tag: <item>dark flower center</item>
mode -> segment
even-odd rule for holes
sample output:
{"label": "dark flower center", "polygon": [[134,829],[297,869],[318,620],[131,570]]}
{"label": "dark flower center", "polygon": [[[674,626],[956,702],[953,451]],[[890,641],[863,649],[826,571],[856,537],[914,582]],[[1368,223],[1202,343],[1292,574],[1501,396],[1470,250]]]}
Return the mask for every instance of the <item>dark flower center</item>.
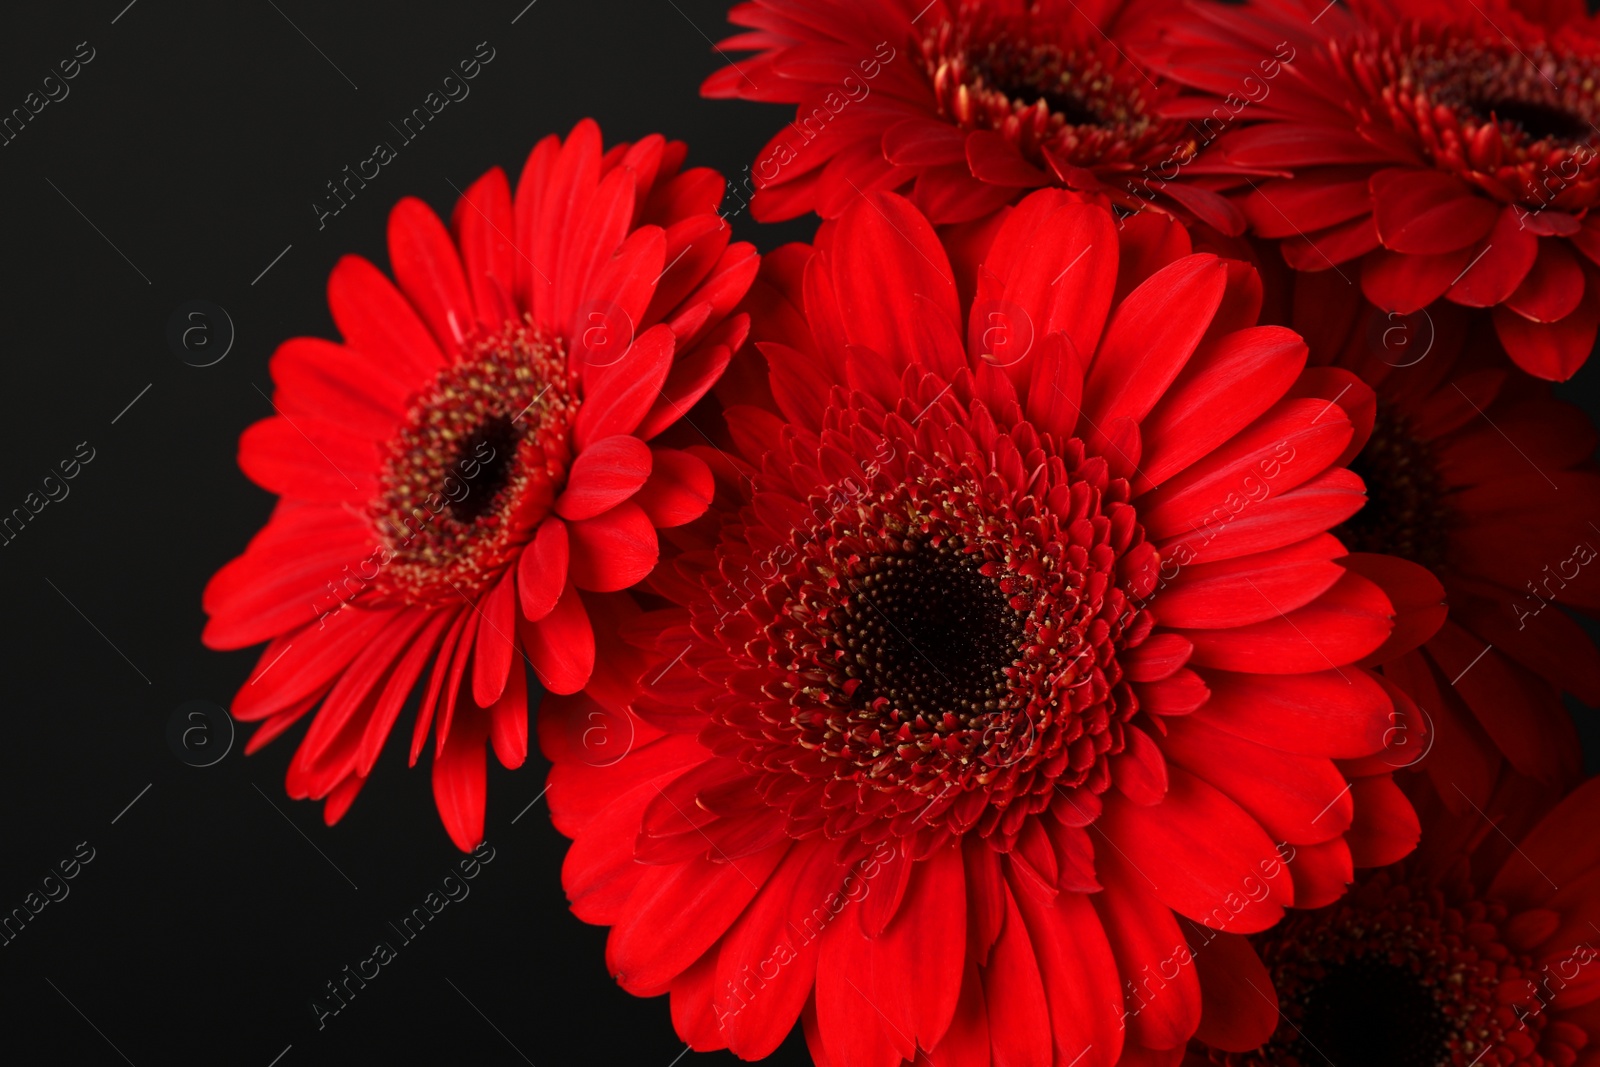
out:
{"label": "dark flower center", "polygon": [[930,78],[941,116],[965,130],[995,130],[1010,140],[1027,160],[1050,172],[1054,163],[1083,168],[1107,166],[1122,172],[1167,156],[1178,144],[1192,139],[1181,123],[1155,117],[1168,91],[1156,88],[1103,37],[1083,39],[1067,34],[1063,26],[1052,20],[998,14],[982,3],[964,3],[952,19],[933,26],[921,43],[921,63]]}
{"label": "dark flower center", "polygon": [[1515,41],[1494,30],[1416,24],[1350,44],[1346,57],[1356,85],[1368,87],[1373,98],[1362,110],[1374,117],[1385,114],[1396,134],[1413,143],[1437,168],[1461,177],[1480,194],[1505,202],[1573,212],[1592,207],[1600,196],[1600,152],[1595,151],[1600,125],[1600,56],[1575,51],[1571,45],[1535,40]]}
{"label": "dark flower center", "polygon": [[480,592],[501,571],[549,508],[564,476],[570,453],[567,430],[578,406],[561,342],[520,323],[510,323],[499,332],[482,336],[413,398],[404,424],[389,444],[379,480],[379,493],[367,510],[380,548],[361,578],[388,598],[408,603],[454,600]]}
{"label": "dark flower center", "polygon": [[470,468],[476,456],[486,455],[490,458],[476,465],[478,470],[472,489],[461,500],[449,499],[447,506],[453,519],[459,524],[470,524],[487,513],[512,477],[518,440],[518,429],[510,416],[495,414],[473,430],[462,444],[456,458],[455,469],[462,470]]}
{"label": "dark flower center", "polygon": [[[760,504],[724,532],[710,600],[692,625],[719,638],[715,659],[692,668],[717,687],[704,744],[744,762],[760,777],[760,793],[788,813],[791,835],[888,833],[919,839],[918,849],[969,831],[1008,849],[1027,817],[1079,792],[1099,794],[1111,785],[1110,758],[1125,748],[1125,728],[1139,704],[1119,664],[1119,653],[1144,641],[1155,621],[1143,602],[1152,594],[1160,557],[1135,519],[1130,486],[1076,439],[1054,442],[1024,423],[1003,432],[978,400],[927,405],[912,427],[911,410],[890,416],[870,405],[839,410],[816,446],[791,442],[768,457],[758,478]],[[845,473],[822,456],[884,456]],[[956,389],[929,378],[935,400]]]}
{"label": "dark flower center", "polygon": [[1339,902],[1317,910],[1292,913],[1281,925],[1251,938],[1278,994],[1281,1020],[1270,1041],[1246,1054],[1205,1050],[1211,1063],[1245,1067],[1537,1067],[1577,1060],[1567,1040],[1575,1028],[1554,1026],[1559,1012],[1549,1001],[1551,966],[1536,959],[1548,950],[1520,951],[1506,933],[1528,925],[1505,905],[1406,874],[1403,866],[1364,874]]}
{"label": "dark flower center", "polygon": [[1092,71],[1083,71],[1083,58],[1049,45],[1024,47],[1009,39],[993,40],[971,56],[972,67],[980,82],[991,86],[1021,108],[1032,107],[1041,101],[1068,126],[1105,125],[1095,103],[1109,103],[1092,99],[1095,82]]}
{"label": "dark flower center", "polygon": [[1585,119],[1562,107],[1538,101],[1509,99],[1473,102],[1467,106],[1484,120],[1512,123],[1530,140],[1536,141],[1548,139],[1571,142],[1585,141],[1594,130]]}
{"label": "dark flower center", "polygon": [[1328,967],[1324,976],[1301,993],[1302,1010],[1297,1054],[1304,1064],[1324,1063],[1339,1067],[1433,1067],[1446,1061],[1445,1039],[1451,1032],[1436,1001],[1413,971],[1378,958],[1356,957]]}
{"label": "dark flower center", "polygon": [[1413,80],[1434,104],[1454,110],[1474,126],[1494,122],[1512,126],[1509,145],[1527,145],[1549,140],[1568,146],[1586,143],[1597,134],[1593,122],[1600,114],[1600,103],[1592,89],[1600,64],[1593,58],[1564,54],[1536,42],[1520,47],[1509,41],[1490,42],[1445,38],[1420,44],[1402,61],[1400,89]]}
{"label": "dark flower center", "polygon": [[998,583],[981,573],[980,563],[948,541],[938,545],[913,541],[906,552],[873,557],[852,585],[852,598],[836,612],[836,640],[848,654],[844,673],[863,682],[854,695],[859,706],[887,701],[886,711],[901,722],[920,717],[935,723],[950,715],[964,724],[978,714],[996,711],[1008,688],[1006,672],[1019,658],[1025,615],[1013,608]]}
{"label": "dark flower center", "polygon": [[1369,496],[1366,505],[1334,532],[1351,552],[1391,553],[1436,570],[1446,559],[1446,541],[1455,517],[1445,499],[1438,468],[1429,444],[1416,436],[1407,419],[1386,402],[1380,401],[1371,438],[1349,467],[1363,479]]}

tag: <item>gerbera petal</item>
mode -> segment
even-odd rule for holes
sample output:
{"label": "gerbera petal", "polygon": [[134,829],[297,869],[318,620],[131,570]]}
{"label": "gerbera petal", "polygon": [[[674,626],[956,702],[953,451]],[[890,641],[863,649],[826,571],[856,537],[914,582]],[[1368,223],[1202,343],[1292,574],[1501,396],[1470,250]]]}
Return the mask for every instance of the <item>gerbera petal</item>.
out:
{"label": "gerbera petal", "polygon": [[339,332],[351,347],[366,354],[376,365],[396,360],[408,376],[429,377],[445,362],[443,352],[412,305],[374,265],[361,257],[346,255],[339,260],[330,275],[328,286],[329,308]]}
{"label": "gerbera petal", "polygon": [[630,434],[618,434],[595,441],[583,450],[568,470],[567,487],[555,501],[554,510],[568,521],[590,519],[631,498],[649,479],[652,467],[651,447]]}
{"label": "gerbera petal", "polygon": [[1271,978],[1248,939],[1234,934],[1190,926],[1189,946],[1200,978],[1202,994],[1202,1012],[1195,1038],[1213,1047],[1229,1051],[1246,1052],[1257,1048],[1268,1040],[1278,1025],[1278,1002]]}
{"label": "gerbera petal", "polygon": [[564,694],[578,692],[588,680],[594,666],[595,648],[594,634],[588,615],[578,591],[570,580],[554,606],[543,618],[519,623],[523,645],[542,684],[553,693]]}
{"label": "gerbera petal", "polygon": [[491,708],[499,701],[506,688],[508,676],[512,674],[516,655],[515,627],[517,596],[514,570],[508,569],[478,606],[482,616],[476,638],[473,660],[472,689],[474,700],[480,708]]}
{"label": "gerbera petal", "polygon": [[1473,307],[1491,307],[1505,301],[1521,284],[1534,264],[1542,242],[1522,224],[1514,207],[1504,208],[1486,238],[1482,250],[1474,250],[1472,263],[1459,280],[1454,283],[1448,292],[1448,298],[1454,302]]}
{"label": "gerbera petal", "polygon": [[1070,1063],[1076,1058],[1083,1067],[1109,1067],[1116,1062],[1125,1038],[1117,998],[1103,995],[1119,987],[1116,960],[1099,917],[1085,894],[1063,893],[1047,902],[1024,888],[1012,894],[1037,963],[1048,1009],[1055,1062]]}
{"label": "gerbera petal", "polygon": [[1277,858],[1273,844],[1260,825],[1220,791],[1179,768],[1170,767],[1168,797],[1160,804],[1145,808],[1108,793],[1101,824],[1105,836],[1121,850],[1154,894],[1169,907],[1199,922],[1239,932],[1251,932],[1269,927],[1294,900],[1287,877],[1278,879],[1259,897],[1245,895],[1244,879],[1258,877]]}
{"label": "gerbera petal", "polygon": [[832,274],[840,312],[848,340],[905,363],[919,362],[919,353],[905,350],[907,340],[917,335],[910,308],[898,294],[917,293],[934,300],[933,310],[953,323],[959,321],[955,287],[947,257],[928,221],[903,198],[885,193],[864,196],[840,218],[832,244]]}
{"label": "gerbera petal", "polygon": [[1370,182],[1377,227],[1385,247],[1396,252],[1423,255],[1436,255],[1461,249],[1485,237],[1501,212],[1495,203],[1470,191],[1457,178],[1439,171],[1396,168],[1376,172]]}
{"label": "gerbera petal", "polygon": [[654,448],[652,466],[649,478],[633,498],[657,528],[668,528],[682,525],[700,517],[709,507],[715,491],[715,481],[709,466],[695,455],[677,449]]}
{"label": "gerbera petal", "polygon": [[626,434],[635,430],[655,402],[671,370],[674,342],[672,332],[664,325],[657,325],[639,335],[614,366],[606,368],[603,376],[597,376],[573,426],[573,442],[579,450],[587,449],[592,443],[617,434]]}
{"label": "gerbera petal", "polygon": [[1022,1067],[1048,1067],[1053,1062],[1052,1009],[1046,997],[1042,974],[1029,933],[1012,891],[1002,883],[1004,909],[999,934],[987,967],[982,972],[995,1063]]}
{"label": "gerbera petal", "polygon": [[516,257],[518,252],[512,240],[515,228],[510,187],[504,171],[494,168],[468,187],[452,213],[452,230],[458,243],[478,322],[492,329],[517,314],[513,295],[516,291]]}
{"label": "gerbera petal", "polygon": [[426,324],[442,351],[452,355],[459,350],[476,317],[459,256],[444,225],[427,205],[413,196],[401,200],[391,212],[388,225],[388,242],[391,264],[400,287]]}
{"label": "gerbera petal", "polygon": [[488,713],[480,709],[466,709],[446,740],[442,751],[435,756],[432,771],[432,782],[436,806],[453,843],[462,851],[470,851],[482,841],[486,798],[486,780]]}
{"label": "gerbera petal", "polygon": [[1505,300],[1505,306],[1531,322],[1552,323],[1565,318],[1577,308],[1585,293],[1585,273],[1578,260],[1565,241],[1554,238],[1543,238],[1539,242],[1537,259],[1520,284]]}
{"label": "gerbera petal", "polygon": [[1166,266],[1141,283],[1112,313],[1090,366],[1084,392],[1084,412],[1102,425],[1117,417],[1142,419],[1180,372],[1204,334],[1223,297],[1227,279],[1226,267],[1213,255],[1195,255]]}
{"label": "gerbera petal", "polygon": [[628,588],[649,574],[659,556],[659,546],[654,527],[641,507],[629,500],[593,517],[569,523],[570,539],[569,573],[572,582],[582,589],[597,592],[608,592]]}
{"label": "gerbera petal", "polygon": [[[818,936],[830,920],[829,898],[842,886],[846,871],[838,865],[836,848],[824,843],[804,843],[792,848],[756,897],[725,935],[721,951],[717,953],[715,1003],[729,1048],[746,1059],[760,1059],[773,1053],[792,1029],[812,989],[818,952]],[[753,969],[761,981],[754,988],[738,985],[747,968]],[[759,996],[760,1010],[743,1010]]]}

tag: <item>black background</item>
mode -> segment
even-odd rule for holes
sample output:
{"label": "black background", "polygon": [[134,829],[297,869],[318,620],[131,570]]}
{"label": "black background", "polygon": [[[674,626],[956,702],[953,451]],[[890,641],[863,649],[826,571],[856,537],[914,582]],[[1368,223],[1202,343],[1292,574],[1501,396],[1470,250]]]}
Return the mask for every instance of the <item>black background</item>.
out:
{"label": "black background", "polygon": [[[78,1064],[239,1063],[259,1067],[358,1062],[711,1064],[733,1059],[688,1053],[672,1031],[665,998],[641,1002],[617,990],[604,969],[604,934],[568,914],[558,875],[565,846],[538,802],[546,767],[536,754],[516,773],[490,762],[488,838],[496,853],[470,887],[320,1031],[309,1003],[439,884],[459,858],[435,816],[426,770],[406,771],[403,728],[349,815],[330,831],[317,805],[288,801],[281,784],[298,732],[245,759],[242,733],[225,759],[205,769],[179,762],[165,733],[176,708],[194,698],[226,705],[256,656],[202,648],[201,588],[265,520],[272,501],[235,468],[238,432],[269,412],[266,361],[277,342],[294,335],[336,336],[323,299],[328,270],[347,251],[384,263],[384,219],[402,194],[420,195],[446,216],[456,193],[494,164],[515,176],[535,140],[593,114],[609,144],[656,131],[690,142],[690,160],[738,176],[785,116],[783,109],[698,99],[698,82],[722,63],[709,42],[725,34],[722,0],[519,0],[440,4],[246,0],[225,4],[98,0],[9,14],[0,37],[0,114],[7,113],[86,40],[96,56],[0,155],[5,280],[0,513],[9,512],[85,440],[96,457],[0,554],[5,739],[0,756],[0,913],[8,913],[83,841],[96,857],[0,954],[0,1060]],[[230,354],[214,367],[185,366],[165,340],[173,311],[194,298],[224,307],[238,332]],[[389,130],[483,41],[495,59],[413,142],[401,146]],[[312,203],[381,139],[398,144],[399,156],[320,232]],[[809,233],[809,224],[760,228],[740,214],[734,230],[764,250]],[[1593,366],[1562,392],[1596,411]],[[797,1033],[770,1062],[808,1063]]]}

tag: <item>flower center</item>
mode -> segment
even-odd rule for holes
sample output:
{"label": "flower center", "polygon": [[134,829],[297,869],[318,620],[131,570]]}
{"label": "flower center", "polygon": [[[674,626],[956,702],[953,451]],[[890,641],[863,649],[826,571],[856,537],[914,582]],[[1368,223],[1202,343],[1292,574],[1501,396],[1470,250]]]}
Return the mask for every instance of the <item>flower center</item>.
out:
{"label": "flower center", "polygon": [[1587,140],[1593,130],[1583,118],[1561,107],[1538,101],[1510,99],[1477,101],[1468,105],[1481,119],[1509,123],[1532,141],[1552,140],[1573,143]]}
{"label": "flower center", "polygon": [[[1026,816],[1049,805],[1059,789],[1102,791],[1111,783],[1107,760],[1124,746],[1124,725],[1138,707],[1118,663],[1117,652],[1141,643],[1154,621],[1139,600],[1152,592],[1158,557],[1133,517],[1129,486],[1075,440],[1053,443],[1024,426],[997,435],[987,411],[978,418],[990,436],[980,444],[963,428],[967,412],[938,409],[924,421],[950,419],[934,445],[902,419],[853,408],[842,416],[858,424],[824,441],[827,455],[889,455],[842,480],[823,475],[815,454],[770,460],[756,498],[790,500],[746,515],[751,525],[725,533],[713,596],[719,608],[696,617],[697,632],[718,635],[722,659],[698,669],[718,686],[705,743],[740,759],[765,779],[761,793],[789,811],[791,833],[859,833],[875,823],[902,837],[925,829],[934,838],[973,831],[1007,846]],[[781,515],[801,521],[768,526]]]}
{"label": "flower center", "polygon": [[511,559],[549,509],[571,458],[567,431],[578,406],[562,343],[515,321],[475,339],[461,358],[440,370],[431,384],[414,396],[403,426],[387,447],[378,494],[367,510],[379,543],[377,575],[364,577],[386,598],[406,603],[451,601],[481,593]]}
{"label": "flower center", "polygon": [[1315,911],[1291,913],[1284,923],[1252,938],[1279,994],[1281,1021],[1272,1038],[1258,1050],[1242,1054],[1210,1051],[1211,1062],[1241,1067],[1458,1067],[1490,1063],[1509,1067],[1572,1061],[1576,1056],[1561,1057],[1545,1030],[1554,1015],[1540,981],[1544,969],[1533,957],[1506,944],[1504,932],[1515,917],[1501,903],[1457,896],[1395,870],[1381,870],[1358,882],[1341,902]]}
{"label": "flower center", "polygon": [[1157,119],[1155,109],[1164,98],[1107,41],[1064,39],[1061,27],[1049,21],[1007,19],[978,4],[966,3],[951,20],[932,28],[921,43],[921,61],[933,82],[940,115],[967,130],[996,130],[1013,142],[1027,159],[1049,171],[1046,155],[1079,168],[1110,165],[1127,169],[1159,147],[1158,158],[1189,138],[1181,124]]}
{"label": "flower center", "polygon": [[1600,195],[1600,154],[1594,150],[1600,139],[1600,98],[1594,90],[1600,79],[1600,57],[1576,54],[1541,41],[1514,42],[1497,34],[1479,37],[1475,31],[1412,26],[1387,39],[1375,37],[1355,46],[1349,59],[1358,82],[1377,87],[1376,111],[1385,111],[1399,133],[1415,140],[1439,168],[1456,173],[1478,190],[1503,202],[1575,210],[1592,206]]}
{"label": "flower center", "polygon": [[461,442],[454,464],[455,469],[463,469],[478,460],[478,474],[471,491],[460,499],[447,499],[446,507],[457,524],[469,525],[489,511],[511,478],[517,444],[517,429],[511,418],[505,415],[491,415]]}
{"label": "flower center", "polygon": [[1116,98],[1107,98],[1108,79],[1091,57],[1082,57],[1048,44],[1026,46],[1006,38],[993,40],[969,53],[974,85],[981,87],[987,85],[1010,100],[1016,109],[1027,109],[1041,103],[1068,126],[1106,126],[1103,113],[1115,111]]}
{"label": "flower center", "polygon": [[1388,403],[1380,399],[1372,435],[1350,467],[1366,484],[1368,499],[1363,508],[1333,532],[1350,551],[1394,554],[1437,571],[1447,558],[1447,540],[1455,515],[1445,500],[1442,483],[1430,445],[1416,436],[1407,419]]}
{"label": "flower center", "polygon": [[996,711],[1008,685],[1006,672],[1017,660],[1024,619],[995,581],[981,573],[980,564],[950,541],[937,545],[912,540],[906,551],[872,557],[851,585],[851,597],[835,611],[835,642],[845,650],[844,674],[861,682],[854,695],[859,706],[882,707],[884,723],[922,719],[942,724],[948,714],[963,725],[982,713]]}
{"label": "flower center", "polygon": [[[1591,85],[1600,68],[1594,61],[1558,55],[1545,46],[1531,46],[1535,53],[1526,55],[1507,44],[1441,43],[1420,48],[1412,58],[1416,80],[1426,89],[1435,104],[1456,110],[1471,123],[1499,123],[1512,143],[1535,143],[1549,140],[1571,145],[1585,142],[1596,132],[1591,124],[1598,110]],[[1586,81],[1591,84],[1588,93],[1582,91]]]}
{"label": "flower center", "polygon": [[1306,986],[1300,998],[1301,1016],[1298,1054],[1305,1064],[1326,1060],[1339,1067],[1434,1067],[1439,1064],[1450,1031],[1436,1001],[1417,973],[1381,958],[1354,957],[1329,966],[1321,979]]}

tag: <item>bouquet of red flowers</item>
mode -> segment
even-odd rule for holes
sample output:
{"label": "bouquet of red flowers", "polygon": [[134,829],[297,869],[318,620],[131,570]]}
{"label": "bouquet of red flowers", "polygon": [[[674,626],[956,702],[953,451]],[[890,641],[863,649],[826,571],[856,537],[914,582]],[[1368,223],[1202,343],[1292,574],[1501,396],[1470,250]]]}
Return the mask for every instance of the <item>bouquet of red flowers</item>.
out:
{"label": "bouquet of red flowers", "polygon": [[286,786],[341,818],[415,693],[410,759],[429,753],[439,816],[462,850],[483,838],[487,752],[514,768],[528,757],[533,706],[554,824],[573,841],[562,876],[576,916],[610,928],[606,964],[627,992],[668,996],[673,1024],[690,1047],[764,1058],[800,1023],[813,1059],[827,1067],[1600,1065],[1600,790],[1584,777],[1568,698],[1600,704],[1600,653],[1576,616],[1600,611],[1600,435],[1550,387],[1581,368],[1600,325],[1600,22],[1568,0],[1247,0],[750,0],[703,94],[795,105],[734,196],[761,221],[819,215],[815,239],[766,253],[731,239],[723,178],[659,135],[607,147],[592,121],[536,145],[515,184],[493,169],[464,194],[447,226],[416,199],[393,209],[389,273],[352,256],[328,282],[339,341],[291,339],[272,358],[275,415],[244,433],[240,465],[281,500],[268,525],[207,588],[208,644],[267,647],[232,707],[262,745],[309,716]]}

